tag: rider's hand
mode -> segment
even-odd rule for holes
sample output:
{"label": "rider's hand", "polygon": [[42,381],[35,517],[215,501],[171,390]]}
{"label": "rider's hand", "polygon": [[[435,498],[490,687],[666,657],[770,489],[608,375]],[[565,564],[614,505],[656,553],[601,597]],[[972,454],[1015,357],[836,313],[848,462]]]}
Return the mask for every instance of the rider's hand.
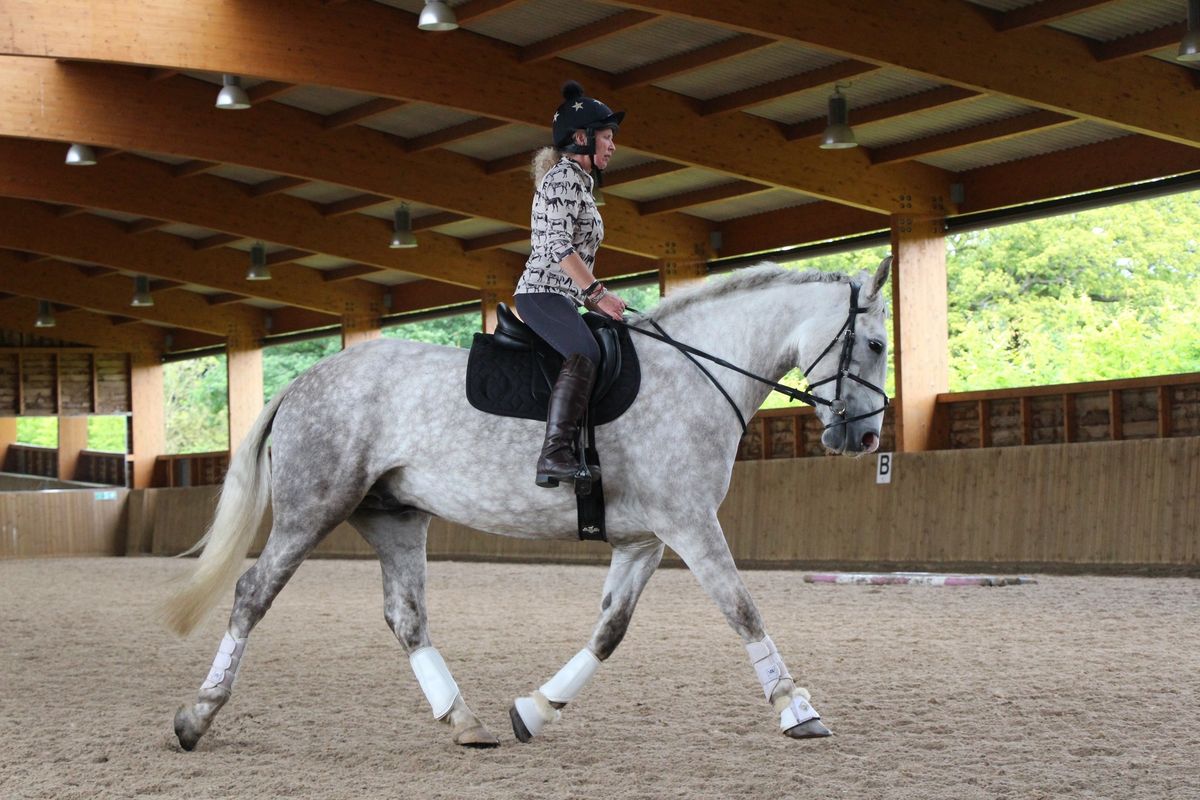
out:
{"label": "rider's hand", "polygon": [[626,307],[625,302],[615,293],[606,291],[604,295],[595,303],[588,303],[589,307],[593,310],[617,320],[621,320]]}

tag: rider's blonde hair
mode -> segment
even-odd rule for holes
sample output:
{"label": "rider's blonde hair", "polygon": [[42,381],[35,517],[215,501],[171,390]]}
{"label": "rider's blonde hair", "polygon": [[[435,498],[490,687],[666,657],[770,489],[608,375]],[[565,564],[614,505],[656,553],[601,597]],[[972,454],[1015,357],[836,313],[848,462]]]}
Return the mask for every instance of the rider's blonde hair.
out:
{"label": "rider's blonde hair", "polygon": [[562,157],[562,152],[553,146],[549,146],[541,149],[535,153],[530,165],[531,175],[536,186],[540,186],[542,179],[545,175]]}

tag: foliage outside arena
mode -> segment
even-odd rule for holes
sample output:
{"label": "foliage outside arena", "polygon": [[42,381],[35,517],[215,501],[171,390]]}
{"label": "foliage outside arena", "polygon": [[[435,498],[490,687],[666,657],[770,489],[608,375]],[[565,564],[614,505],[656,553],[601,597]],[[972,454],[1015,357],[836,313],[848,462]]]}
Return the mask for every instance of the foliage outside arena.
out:
{"label": "foliage outside arena", "polygon": [[[952,392],[1200,371],[1200,233],[1200,192],[1184,194],[947,236],[950,368],[949,387]],[[224,356],[169,363],[164,370],[168,452],[179,453],[227,449],[226,380]],[[264,351],[264,399],[268,399],[302,371],[340,347],[336,336],[267,347]],[[383,335],[466,348],[480,323],[477,310],[462,314],[386,328]],[[788,266],[850,272],[873,269],[887,252],[886,247],[793,262]],[[124,450],[125,418],[96,417],[89,420],[89,448]],[[55,418],[20,418],[18,441],[55,447],[57,435]],[[657,302],[657,284],[619,290],[630,305],[645,311]],[[787,399],[774,394],[767,406],[786,405]],[[795,372],[785,382],[801,385]],[[890,369],[887,391],[895,393]]]}

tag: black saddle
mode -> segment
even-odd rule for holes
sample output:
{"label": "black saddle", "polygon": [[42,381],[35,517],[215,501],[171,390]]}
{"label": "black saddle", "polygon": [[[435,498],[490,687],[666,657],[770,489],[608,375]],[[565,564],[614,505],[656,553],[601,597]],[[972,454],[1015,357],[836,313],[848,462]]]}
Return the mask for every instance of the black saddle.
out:
{"label": "black saddle", "polygon": [[[504,303],[497,306],[497,326],[494,334],[475,333],[469,356],[466,379],[467,397],[472,406],[486,413],[542,421],[546,420],[550,390],[561,368],[563,358],[510,310]],[[592,425],[602,425],[616,419],[632,405],[640,386],[640,369],[636,351],[626,329],[611,324],[601,315],[588,312],[582,316],[595,336],[601,355],[588,414]]]}

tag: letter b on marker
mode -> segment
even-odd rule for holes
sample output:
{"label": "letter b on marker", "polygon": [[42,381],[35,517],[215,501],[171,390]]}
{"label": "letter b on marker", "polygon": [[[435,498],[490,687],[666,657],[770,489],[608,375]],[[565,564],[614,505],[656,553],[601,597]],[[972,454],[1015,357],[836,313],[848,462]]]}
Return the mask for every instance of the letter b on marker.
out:
{"label": "letter b on marker", "polygon": [[893,454],[888,452],[878,454],[876,481],[877,484],[890,484],[892,475],[892,460]]}

